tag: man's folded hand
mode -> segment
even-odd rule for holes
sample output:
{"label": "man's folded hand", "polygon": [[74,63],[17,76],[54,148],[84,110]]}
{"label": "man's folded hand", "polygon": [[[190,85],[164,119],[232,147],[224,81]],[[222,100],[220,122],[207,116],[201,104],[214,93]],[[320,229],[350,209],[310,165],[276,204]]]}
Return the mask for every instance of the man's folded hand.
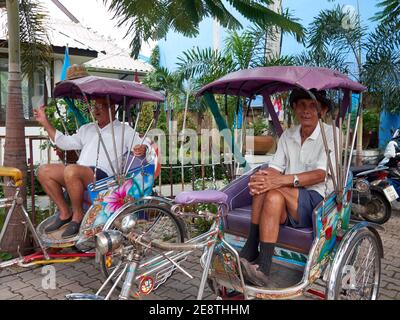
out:
{"label": "man's folded hand", "polygon": [[147,148],[146,145],[145,145],[141,144],[143,145],[138,145],[134,146],[133,150],[134,156],[141,157],[139,156],[144,156],[146,153]]}

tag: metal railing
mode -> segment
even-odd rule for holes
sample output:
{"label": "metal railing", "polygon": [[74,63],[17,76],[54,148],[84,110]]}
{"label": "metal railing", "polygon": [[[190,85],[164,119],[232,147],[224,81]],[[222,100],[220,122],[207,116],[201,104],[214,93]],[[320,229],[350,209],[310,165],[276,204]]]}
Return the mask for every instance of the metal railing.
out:
{"label": "metal railing", "polygon": [[[39,159],[39,162],[35,158],[34,145],[34,141],[38,141],[39,150],[40,154],[40,158],[42,158],[41,156],[42,151],[47,154],[45,161],[50,164],[53,152],[53,148],[47,143],[46,149],[40,149],[40,145],[44,142],[49,140],[48,136],[34,135],[29,136],[25,136],[25,140],[28,158],[27,159],[27,165],[29,172],[30,177],[31,203],[31,221],[35,226],[36,219],[35,196],[35,174],[34,170],[35,160],[36,160],[36,164],[42,164],[43,159]],[[0,134],[0,165],[3,166],[4,154],[4,146],[5,136]]]}
{"label": "metal railing", "polygon": [[[193,191],[195,189],[195,182],[198,178],[201,182],[201,189],[206,189],[206,180],[212,179],[215,183],[216,177],[215,175],[209,177],[205,175],[206,167],[214,167],[212,172],[215,172],[215,168],[220,164],[206,163],[192,163],[183,165],[179,164],[167,164],[161,165],[161,170],[159,176],[154,183],[155,188],[158,184],[160,195],[165,196],[167,195],[162,193],[162,186],[166,186],[169,184],[170,190],[169,195],[172,199],[175,196],[174,191],[174,185],[181,185],[179,192],[185,190],[190,183]],[[36,219],[35,196],[36,192],[35,187],[35,164],[51,163],[52,159],[56,155],[54,150],[48,142],[49,140],[48,136],[36,135],[27,135],[25,137],[27,153],[27,164],[30,178],[31,216],[32,221],[35,225]],[[185,182],[185,178],[181,176],[181,171],[179,174],[179,178],[180,182],[174,184],[174,177],[173,170],[181,170],[183,169],[191,168],[191,182]],[[5,136],[0,134],[0,165],[3,165],[4,149],[4,144]],[[165,170],[168,170],[169,176],[169,183],[162,184],[162,175]],[[200,176],[196,177],[195,168],[200,168]],[[46,148],[39,148],[46,141]],[[166,155],[161,155],[161,157],[168,156],[168,150],[166,150]],[[47,157],[42,157],[44,152]],[[228,166],[232,164],[227,163],[224,165]]]}

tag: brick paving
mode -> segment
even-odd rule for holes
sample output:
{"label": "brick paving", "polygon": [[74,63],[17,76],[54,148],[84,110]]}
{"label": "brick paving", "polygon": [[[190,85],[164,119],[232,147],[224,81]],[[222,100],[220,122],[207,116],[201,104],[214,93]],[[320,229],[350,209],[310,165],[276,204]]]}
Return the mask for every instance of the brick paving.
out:
{"label": "brick paving", "polygon": [[[79,262],[62,264],[55,264],[56,276],[55,288],[49,289],[43,289],[43,281],[45,274],[41,267],[33,267],[36,269],[26,269],[15,267],[0,270],[0,299],[5,300],[63,300],[68,293],[95,293],[103,281],[103,277],[93,259],[84,259]],[[383,241],[385,257],[382,261],[382,273],[379,299],[388,300],[400,300],[400,210],[392,211],[392,218],[384,225],[385,231],[380,233]],[[202,271],[199,262],[199,254],[189,256],[182,266],[193,274],[194,280],[177,271],[161,286],[156,291],[145,297],[145,299],[164,300],[176,300],[195,299],[196,297]],[[208,300],[215,299],[215,296],[206,285],[204,299]],[[117,298],[116,293],[111,298]],[[18,274],[15,272],[23,272]]]}

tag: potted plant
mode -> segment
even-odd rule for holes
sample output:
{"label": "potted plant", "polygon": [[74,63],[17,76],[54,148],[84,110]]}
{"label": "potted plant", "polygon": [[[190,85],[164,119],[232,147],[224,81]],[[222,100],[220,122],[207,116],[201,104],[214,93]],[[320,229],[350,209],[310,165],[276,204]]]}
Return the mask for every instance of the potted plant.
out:
{"label": "potted plant", "polygon": [[249,129],[253,131],[253,136],[246,136],[246,150],[256,155],[264,155],[274,147],[275,141],[274,136],[270,135],[269,126],[266,119],[261,116],[257,116],[253,122],[249,123]]}

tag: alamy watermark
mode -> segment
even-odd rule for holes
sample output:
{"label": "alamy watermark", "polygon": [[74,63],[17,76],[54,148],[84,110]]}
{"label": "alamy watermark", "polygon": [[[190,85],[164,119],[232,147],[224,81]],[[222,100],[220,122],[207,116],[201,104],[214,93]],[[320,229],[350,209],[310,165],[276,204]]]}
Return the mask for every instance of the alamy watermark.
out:
{"label": "alamy watermark", "polygon": [[43,266],[41,270],[41,274],[43,275],[41,284],[43,289],[46,290],[52,289],[56,289],[56,271],[55,267],[50,265],[45,265],[47,266]]}
{"label": "alamy watermark", "polygon": [[356,289],[356,271],[354,267],[355,266],[345,265],[342,272],[342,281],[341,285],[343,289],[352,290]]}
{"label": "alamy watermark", "polygon": [[[240,129],[231,130],[227,128],[222,130],[215,129],[202,129],[200,134],[192,129],[186,129],[178,132],[176,128],[176,121],[173,121],[169,135],[160,129],[155,129],[149,130],[147,137],[152,140],[157,144],[161,154],[161,164],[168,164],[198,164],[200,160],[202,164],[221,163],[231,163],[233,159],[240,164],[244,164],[245,160],[242,153],[245,145],[247,150],[254,150],[254,139],[250,138],[254,136],[254,129],[248,129],[244,130]],[[168,154],[168,158],[163,155]]]}

